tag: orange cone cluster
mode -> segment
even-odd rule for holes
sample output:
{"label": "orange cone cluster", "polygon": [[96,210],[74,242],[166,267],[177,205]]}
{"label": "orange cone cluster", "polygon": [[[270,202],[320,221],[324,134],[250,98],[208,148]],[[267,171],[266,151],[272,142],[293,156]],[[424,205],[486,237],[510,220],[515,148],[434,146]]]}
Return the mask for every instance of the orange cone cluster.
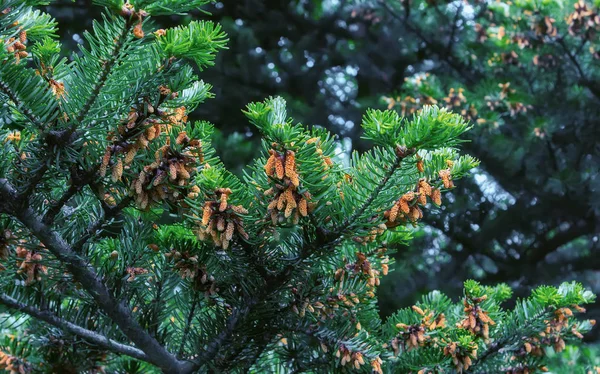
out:
{"label": "orange cone cluster", "polygon": [[139,275],[143,275],[148,273],[148,270],[144,268],[138,267],[127,267],[125,272],[129,275],[127,279],[128,282],[133,282],[136,278]]}
{"label": "orange cone cluster", "polygon": [[[180,199],[198,165],[204,161],[201,141],[197,139],[190,139],[186,132],[180,129],[187,120],[186,107],[176,108],[172,113],[155,108],[147,101],[142,108],[132,108],[127,117],[117,129],[119,134],[110,134],[108,139],[113,142],[106,149],[99,168],[100,176],[105,177],[110,167],[110,175],[113,182],[121,181],[124,177],[124,171],[130,169],[133,162],[139,152],[148,148],[150,143],[164,138],[163,134],[172,133],[176,127],[178,132],[175,142],[179,150],[170,146],[171,139],[166,137],[166,143],[155,152],[155,161],[141,170],[136,178],[129,182],[131,192],[135,197],[135,202],[139,208],[145,209],[154,202]],[[159,89],[161,101],[169,97],[174,98],[178,96],[168,88],[161,85]],[[153,114],[158,118],[147,118]]]}
{"label": "orange cone cluster", "polygon": [[495,322],[489,317],[487,312],[482,309],[478,304],[487,299],[486,294],[481,297],[475,298],[465,298],[463,301],[466,317],[457,325],[457,327],[466,329],[475,335],[483,337],[487,341],[489,338],[489,325],[495,325]]}
{"label": "orange cone cluster", "polygon": [[388,227],[384,224],[380,224],[380,225],[373,227],[366,236],[355,236],[351,239],[357,243],[364,244],[375,241],[379,235],[383,234],[387,228]]}
{"label": "orange cone cluster", "polygon": [[32,369],[30,365],[25,361],[17,357],[7,353],[0,351],[0,370],[7,372],[11,374],[22,374],[31,373]]}
{"label": "orange cone cluster", "polygon": [[41,281],[42,277],[42,274],[47,274],[47,267],[40,263],[43,259],[41,254],[32,250],[29,250],[24,247],[19,246],[16,250],[16,255],[19,260],[17,264],[19,268],[18,267],[17,274],[26,274],[26,284],[30,284],[36,281]]}
{"label": "orange cone cluster", "polygon": [[273,197],[267,208],[271,218],[273,225],[277,224],[291,218],[294,224],[298,223],[301,217],[306,217],[311,209],[309,202],[311,196],[308,191],[300,193],[298,189],[300,182],[296,164],[295,153],[290,150],[285,151],[284,155],[272,149],[269,151],[270,155],[264,167],[266,175],[276,181],[275,186],[264,192],[264,196]]}
{"label": "orange cone cluster", "polygon": [[358,370],[360,369],[361,365],[364,365],[365,363],[363,356],[361,352],[353,352],[346,347],[342,343],[336,352],[336,357],[341,359],[340,363],[342,367],[347,365],[353,367]]}
{"label": "orange cone cluster", "polygon": [[199,240],[205,240],[210,237],[215,245],[224,249],[228,249],[229,245],[233,238],[234,233],[236,232],[247,241],[248,235],[244,229],[241,215],[248,214],[247,209],[240,205],[233,205],[228,202],[228,198],[232,192],[230,188],[220,188],[215,191],[215,198],[205,202],[201,224],[197,231]]}
{"label": "orange cone cluster", "polygon": [[[546,328],[535,337],[524,343],[524,349],[528,354],[537,355],[544,355],[544,350],[540,346],[552,346],[556,352],[560,352],[564,349],[566,345],[563,338],[566,333],[570,333],[576,337],[582,339],[583,336],[577,329],[576,323],[569,328],[569,320],[573,315],[573,309],[566,307],[555,310],[555,315],[553,319],[546,321]],[[572,307],[576,312],[584,313],[585,309],[577,305],[572,305]],[[592,324],[596,324],[594,320],[591,320]]]}
{"label": "orange cone cluster", "polygon": [[400,323],[395,326],[402,330],[397,337],[393,339],[391,345],[394,351],[395,355],[399,355],[401,346],[406,351],[411,351],[411,350],[419,347],[424,346],[425,342],[431,338],[425,334],[426,331],[424,326],[422,324],[414,325],[407,325]]}
{"label": "orange cone cluster", "polygon": [[[372,289],[380,285],[380,276],[381,272],[377,270],[372,267],[370,262],[367,258],[365,254],[359,252],[355,255],[357,256],[357,261],[353,263],[346,265],[346,270],[352,273],[361,275],[367,278],[367,286]],[[382,264],[383,271],[384,275],[387,274],[387,264]]]}
{"label": "orange cone cluster", "polygon": [[469,347],[464,347],[460,346],[458,342],[450,342],[445,346],[443,351],[445,356],[451,356],[453,363],[455,366],[458,373],[462,373],[468,370],[472,364],[472,360],[477,358],[477,345],[472,342]]}
{"label": "orange cone cluster", "polygon": [[370,362],[372,371],[373,374],[383,374],[382,366],[383,362],[379,356],[378,355],[375,359]]}
{"label": "orange cone cluster", "polygon": [[26,50],[27,34],[25,30],[21,30],[18,38],[12,37],[8,39],[5,43],[5,48],[7,52],[13,54],[15,58],[15,64],[19,64],[21,58],[25,58],[29,56],[29,54]]}
{"label": "orange cone cluster", "polygon": [[587,35],[594,35],[600,27],[600,16],[596,6],[595,10],[588,6],[583,0],[580,0],[574,5],[575,11],[568,16],[566,21],[569,27],[569,33],[574,36]]}
{"label": "orange cone cluster", "polygon": [[273,149],[269,150],[270,155],[264,167],[267,176],[282,181],[287,182],[297,188],[300,183],[298,174],[296,168],[295,152],[288,150],[283,155]]}
{"label": "orange cone cluster", "polygon": [[423,212],[420,206],[424,206],[428,203],[428,198],[435,204],[439,206],[442,202],[441,197],[441,192],[438,188],[433,188],[425,179],[421,179],[418,183],[416,191],[410,191],[401,196],[389,210],[384,213],[384,216],[387,220],[385,224],[387,227],[392,228],[397,226],[407,221],[416,222],[423,217]]}
{"label": "orange cone cluster", "polygon": [[175,144],[181,145],[182,151],[177,151],[168,145],[161,147],[155,154],[155,161],[149,165],[145,166],[138,176],[131,183],[131,192],[135,197],[136,204],[143,210],[153,202],[160,202],[164,200],[174,201],[183,198],[182,189],[186,190],[189,185],[192,175],[196,170],[199,163],[203,161],[202,145],[200,140],[190,139],[184,131],[180,131]]}
{"label": "orange cone cluster", "polygon": [[[329,290],[333,295],[327,297],[326,302],[317,301],[310,303],[307,302],[301,305],[299,311],[306,310],[314,314],[322,321],[335,318],[335,312],[341,308],[345,309],[351,309],[361,302],[359,296],[354,293],[345,294],[342,289],[335,293],[334,287]],[[342,314],[347,317],[350,313],[346,310]]]}
{"label": "orange cone cluster", "polygon": [[411,310],[423,317],[420,324],[407,325],[403,323],[396,324],[396,327],[402,331],[393,339],[391,345],[396,356],[400,353],[400,347],[407,351],[423,346],[430,340],[430,336],[426,335],[427,330],[433,330],[437,328],[442,328],[446,327],[446,322],[445,315],[442,313],[436,315],[433,311],[423,310],[418,306],[414,305]]}

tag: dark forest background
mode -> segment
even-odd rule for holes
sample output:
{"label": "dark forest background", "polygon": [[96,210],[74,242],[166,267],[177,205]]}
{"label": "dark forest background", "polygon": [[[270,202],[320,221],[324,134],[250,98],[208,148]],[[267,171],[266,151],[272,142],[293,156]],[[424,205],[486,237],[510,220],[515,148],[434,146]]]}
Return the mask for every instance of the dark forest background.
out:
{"label": "dark forest background", "polygon": [[[408,116],[425,104],[436,103],[463,114],[475,125],[463,149],[482,161],[471,177],[460,181],[442,209],[427,213],[423,225],[415,229],[415,239],[398,253],[393,274],[385,279],[380,299],[383,316],[410,304],[424,293],[436,288],[452,296],[461,291],[463,279],[474,278],[486,284],[504,282],[515,288],[517,295],[525,295],[533,286],[575,279],[600,293],[599,221],[600,203],[600,129],[600,58],[598,38],[600,19],[592,3],[578,2],[489,2],[385,0],[358,1],[332,0],[229,0],[217,2],[193,16],[221,22],[229,36],[228,50],[221,52],[215,66],[200,73],[203,79],[214,86],[215,97],[200,108],[193,116],[213,122],[218,130],[217,148],[225,163],[239,172],[258,150],[258,135],[252,132],[242,113],[245,104],[279,94],[287,99],[291,116],[306,124],[326,127],[338,135],[342,160],[351,150],[363,150],[369,145],[362,140],[359,123],[366,107],[393,108]],[[82,42],[81,32],[102,15],[90,1],[55,1],[46,10],[58,19],[64,45]],[[182,22],[175,18],[158,18],[157,29]],[[590,307],[589,318],[600,318],[600,304]],[[598,340],[597,328],[586,339]]]}

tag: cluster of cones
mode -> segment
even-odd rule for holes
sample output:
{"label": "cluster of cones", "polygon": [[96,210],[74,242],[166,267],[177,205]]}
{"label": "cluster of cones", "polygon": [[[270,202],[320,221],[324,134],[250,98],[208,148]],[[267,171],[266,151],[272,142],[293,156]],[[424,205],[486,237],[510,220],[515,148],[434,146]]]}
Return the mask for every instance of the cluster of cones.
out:
{"label": "cluster of cones", "polygon": [[446,327],[446,322],[445,315],[442,313],[437,314],[432,311],[424,310],[415,304],[411,309],[422,317],[421,323],[418,324],[408,325],[401,323],[396,324],[396,327],[401,330],[397,336],[392,341],[391,345],[394,351],[395,355],[399,355],[401,345],[404,350],[407,351],[423,346],[430,338],[425,332],[438,328],[442,328]]}
{"label": "cluster of cones", "polygon": [[24,247],[18,246],[16,249],[16,255],[19,260],[17,274],[26,274],[26,284],[30,284],[36,281],[41,281],[42,277],[42,274],[47,274],[48,268],[40,262],[43,260],[42,255],[38,252],[31,250],[29,250]]}
{"label": "cluster of cones", "polygon": [[145,166],[138,176],[131,182],[131,191],[134,195],[137,204],[141,209],[145,209],[151,202],[160,202],[165,200],[174,201],[183,198],[181,189],[188,187],[192,175],[203,158],[202,147],[201,141],[196,139],[190,139],[187,135],[185,131],[181,131],[176,139],[176,144],[181,146],[181,151],[175,150],[168,144],[157,150],[155,154],[155,161],[149,165]]}
{"label": "cluster of cones", "polygon": [[479,304],[488,298],[484,295],[476,298],[466,298],[463,300],[465,317],[457,326],[457,327],[465,329],[471,332],[472,334],[483,337],[486,342],[489,338],[489,325],[495,325],[495,322],[489,317],[487,312],[481,308]]}
{"label": "cluster of cones", "polygon": [[31,365],[25,361],[17,357],[10,354],[4,352],[0,350],[0,369],[7,372],[11,374],[21,374],[30,373],[32,370]]}
{"label": "cluster of cones", "polygon": [[381,271],[373,268],[372,264],[364,253],[359,252],[355,253],[357,258],[355,262],[349,263],[343,268],[337,269],[335,273],[335,280],[342,282],[347,272],[351,278],[356,275],[364,277],[366,280],[366,284],[368,289],[367,296],[374,296],[373,289],[380,285],[380,274],[387,275],[389,268],[386,262],[381,262]]}
{"label": "cluster of cones", "polygon": [[353,352],[344,345],[342,343],[336,352],[336,357],[341,359],[340,363],[342,367],[347,365],[352,366],[357,370],[360,369],[362,365],[365,365],[365,361],[361,352]]}
{"label": "cluster of cones", "polygon": [[291,218],[294,224],[298,223],[301,217],[306,217],[312,207],[309,203],[311,196],[308,191],[300,193],[299,190],[300,183],[295,156],[295,152],[288,150],[283,154],[273,149],[269,150],[270,156],[267,161],[264,168],[267,176],[276,181],[275,186],[264,192],[265,196],[273,196],[267,208],[274,226]]}
{"label": "cluster of cones", "polygon": [[29,56],[29,54],[26,50],[27,34],[25,30],[21,30],[19,34],[19,38],[17,39],[13,37],[9,38],[5,43],[5,48],[7,52],[13,54],[15,58],[15,64],[19,63],[21,58],[25,58]]}
{"label": "cluster of cones", "polygon": [[[23,246],[24,242],[22,239],[20,244],[12,230],[5,229],[0,232],[0,260],[6,260],[9,255],[11,245],[16,245],[17,268],[17,274],[24,274],[26,277],[25,283],[28,285],[42,279],[42,274],[47,274],[48,268],[42,263],[43,257],[40,251],[30,250]],[[0,265],[0,271],[6,269],[1,263]]]}
{"label": "cluster of cones", "polygon": [[241,215],[248,214],[247,209],[240,205],[233,205],[228,202],[228,198],[232,192],[230,188],[220,188],[215,190],[214,199],[207,199],[204,204],[203,213],[201,224],[197,231],[199,240],[205,240],[210,237],[215,245],[224,249],[228,249],[230,243],[233,238],[235,231],[242,237],[247,240],[249,236],[244,229],[243,222]]}
{"label": "cluster of cones", "polygon": [[174,249],[164,255],[174,263],[174,267],[179,273],[182,278],[191,280],[195,289],[203,292],[208,296],[215,294],[218,290],[213,276],[209,275],[205,266],[199,263],[197,255],[193,255],[188,252],[180,252]]}
{"label": "cluster of cones", "polygon": [[[385,225],[390,228],[395,227],[407,221],[416,222],[423,217],[423,212],[420,206],[426,205],[428,201],[428,198],[435,204],[439,206],[442,202],[441,197],[441,192],[438,188],[433,188],[425,179],[421,179],[417,186],[416,191],[410,191],[401,196],[394,204],[391,208],[384,213],[384,218],[388,219],[385,223]],[[451,183],[452,180],[446,179]]]}
{"label": "cluster of cones", "polygon": [[[171,112],[162,111],[146,101],[141,108],[132,108],[127,117],[117,129],[118,133],[111,133],[108,138],[112,143],[106,149],[99,168],[100,177],[105,177],[109,169],[112,181],[116,183],[124,178],[124,171],[130,169],[132,163],[140,151],[148,149],[149,144],[163,138],[166,143],[155,152],[155,161],[145,166],[130,183],[130,191],[135,197],[135,202],[139,208],[145,209],[154,202],[169,200],[173,201],[182,198],[182,189],[188,186],[190,180],[198,165],[204,161],[204,157],[201,140],[191,139],[182,128],[187,119],[185,107],[180,107]],[[160,103],[169,98],[176,98],[178,93],[173,93],[166,86],[159,87]],[[176,147],[172,147],[170,138],[160,135],[173,133],[178,130],[175,142]],[[152,114],[157,118],[149,118]],[[107,198],[108,202],[115,200]]]}
{"label": "cluster of cones", "polygon": [[473,361],[472,360],[477,358],[477,345],[472,341],[468,347],[461,346],[459,342],[449,342],[444,348],[443,352],[445,356],[450,356],[455,366],[458,373],[462,373],[468,370],[471,366]]}
{"label": "cluster of cones", "polygon": [[580,0],[574,5],[575,11],[569,15],[566,21],[569,27],[569,33],[574,36],[577,35],[586,34],[590,37],[600,30],[600,16],[596,7],[596,10],[591,9],[583,0]]}

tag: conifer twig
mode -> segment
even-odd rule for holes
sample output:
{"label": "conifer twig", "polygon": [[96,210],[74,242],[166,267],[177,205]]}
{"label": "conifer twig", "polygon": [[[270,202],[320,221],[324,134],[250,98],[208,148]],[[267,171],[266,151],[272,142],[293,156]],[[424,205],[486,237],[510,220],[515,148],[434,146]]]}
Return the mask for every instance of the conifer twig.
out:
{"label": "conifer twig", "polygon": [[132,19],[127,19],[121,34],[118,39],[108,61],[104,62],[100,75],[93,88],[90,96],[80,111],[75,118],[71,127],[70,132],[75,131],[77,127],[88,114],[99,95],[102,88],[106,82],[121,50],[133,25]]}
{"label": "conifer twig", "polygon": [[[379,194],[387,184],[389,180],[396,170],[399,168],[402,161],[406,156],[402,157],[400,155],[396,155],[394,162],[366,201],[357,209],[355,210],[353,214],[344,221],[341,226],[343,231],[349,228],[372,203]],[[410,153],[414,153],[414,149],[413,151]]]}
{"label": "conifer twig", "polygon": [[15,105],[14,107],[25,117],[38,128],[41,129],[43,128],[43,124],[35,115],[30,109],[26,107],[22,101],[19,98],[16,93],[11,90],[9,86],[4,83],[5,82],[0,81],[0,92],[3,92]]}
{"label": "conifer twig", "polygon": [[149,362],[149,359],[143,351],[134,347],[117,342],[103,335],[91,330],[89,330],[60,318],[48,311],[38,309],[27,305],[5,294],[0,294],[0,303],[11,309],[20,311],[72,334],[76,335],[97,346],[116,353],[122,354],[145,361]]}

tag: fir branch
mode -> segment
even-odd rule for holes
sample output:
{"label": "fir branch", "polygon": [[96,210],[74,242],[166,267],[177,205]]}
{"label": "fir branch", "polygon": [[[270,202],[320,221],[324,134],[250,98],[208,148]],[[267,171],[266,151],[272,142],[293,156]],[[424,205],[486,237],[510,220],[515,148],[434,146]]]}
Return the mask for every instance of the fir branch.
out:
{"label": "fir branch", "polygon": [[111,54],[109,59],[105,62],[100,74],[91,94],[78,114],[73,122],[70,132],[74,132],[76,128],[86,116],[99,96],[101,89],[105,84],[111,72],[112,67],[116,64],[117,58],[127,39],[127,36],[133,25],[133,18],[128,18],[122,32],[117,41]]}
{"label": "fir branch", "polygon": [[85,186],[91,183],[97,168],[95,168],[89,172],[82,172],[78,171],[76,165],[71,171],[71,183],[69,187],[57,201],[50,205],[43,218],[43,222],[50,225],[52,224],[56,216],[68,201],[75,195]]}
{"label": "fir branch", "polygon": [[344,221],[341,226],[343,232],[347,231],[373,202],[378,195],[385,187],[392,176],[400,166],[403,159],[408,156],[414,153],[415,151],[413,148],[412,150],[408,150],[406,155],[402,156],[397,153],[394,162],[369,197],[359,208],[355,210],[353,214]]}
{"label": "fir branch", "polygon": [[183,358],[184,351],[186,340],[187,342],[187,337],[189,333],[193,319],[195,310],[199,300],[199,292],[195,291],[193,296],[191,305],[190,310],[188,314],[186,323],[183,332],[183,334],[177,356],[179,359]]}
{"label": "fir branch", "polygon": [[17,197],[16,191],[4,177],[0,182],[0,197],[9,203],[2,207],[4,211],[18,219],[54,256],[64,264],[74,277],[93,298],[98,306],[103,309],[109,318],[116,323],[126,336],[145,352],[151,362],[167,372],[182,372],[182,370],[190,368],[190,363],[179,361],[144,330],[134,318],[130,309],[124,300],[117,300],[103,282],[92,266],[79,256],[58,233],[52,230],[49,226],[42,222],[42,218],[29,207],[18,209],[20,202],[14,202]]}
{"label": "fir branch", "polygon": [[243,320],[250,312],[251,306],[255,304],[250,302],[248,303],[242,303],[246,306],[242,308],[235,308],[228,320],[225,329],[221,331],[213,341],[209,343],[206,349],[200,354],[198,359],[194,360],[196,370],[201,367],[203,362],[207,362],[214,358],[224,344],[230,339],[238,325],[239,321]]}
{"label": "fir branch", "polygon": [[4,83],[5,82],[0,81],[0,91],[4,93],[15,105],[14,108],[16,109],[26,118],[39,129],[42,129],[44,124],[39,120],[31,110],[24,105],[24,103],[20,101],[16,93],[11,90],[9,86]]}
{"label": "fir branch", "polygon": [[[515,338],[519,339],[523,336],[527,336],[529,332],[528,330],[534,325],[534,323],[547,317],[548,313],[545,309],[541,309],[537,314],[529,317],[525,324],[519,327],[519,329],[508,336],[505,335],[493,342],[488,349],[485,350],[473,363],[472,367],[476,369],[488,360],[495,356],[496,354],[501,353],[502,349],[512,343]],[[475,370],[468,372],[477,373],[482,373]]]}
{"label": "fir branch", "polygon": [[73,182],[67,190],[59,200],[52,204],[47,211],[42,219],[44,223],[48,224],[52,224],[56,215],[59,213],[62,208],[70,199],[72,197],[82,188]]}
{"label": "fir branch", "polygon": [[105,336],[94,331],[89,330],[60,318],[48,311],[38,309],[20,302],[17,300],[5,294],[0,294],[0,303],[11,309],[27,314],[35,318],[57,327],[65,331],[78,336],[91,343],[99,347],[115,353],[122,354],[148,362],[150,361],[147,355],[142,351],[134,347],[117,342]]}
{"label": "fir branch", "polygon": [[74,252],[78,253],[92,236],[106,224],[110,219],[114,218],[125,208],[126,208],[133,199],[134,198],[130,196],[125,196],[115,207],[109,207],[104,203],[103,205],[104,213],[103,217],[89,224],[85,232],[78,241],[73,244],[72,248]]}
{"label": "fir branch", "polygon": [[49,168],[46,162],[40,165],[23,189],[19,196],[19,200],[28,200],[30,196],[34,191],[43,178],[45,174]]}

